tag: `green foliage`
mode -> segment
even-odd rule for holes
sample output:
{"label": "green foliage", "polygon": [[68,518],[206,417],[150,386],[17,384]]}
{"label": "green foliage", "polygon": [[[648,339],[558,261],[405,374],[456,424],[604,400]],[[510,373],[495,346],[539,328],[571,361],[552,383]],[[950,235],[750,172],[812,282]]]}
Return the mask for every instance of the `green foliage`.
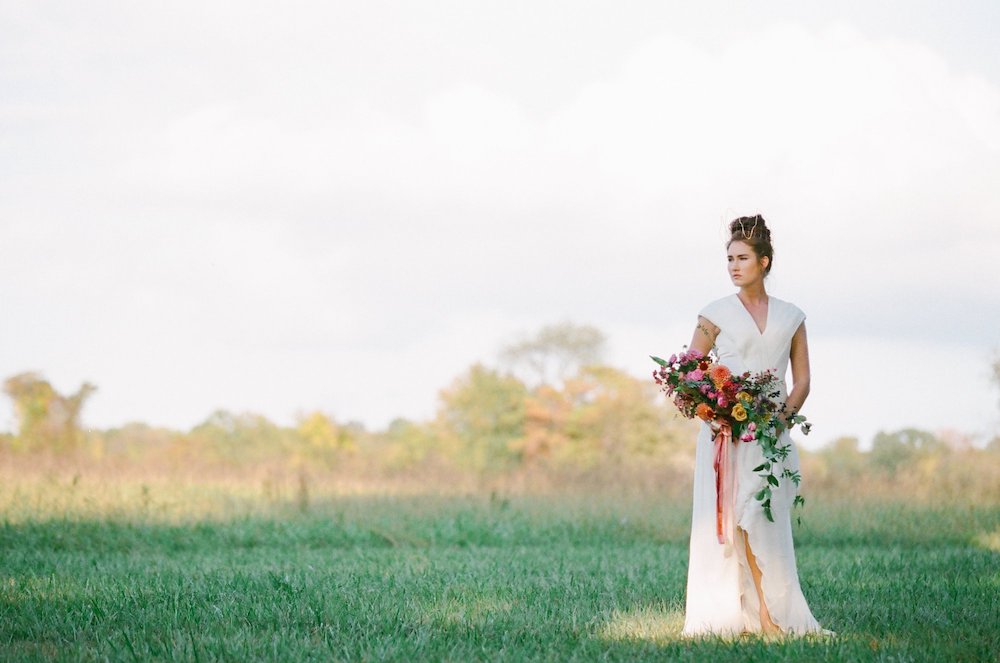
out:
{"label": "green foliage", "polygon": [[857,437],[851,436],[842,436],[833,440],[818,452],[831,472],[842,475],[855,475],[864,471],[868,462],[867,454],[863,453],[859,448],[859,441]]}
{"label": "green foliage", "polygon": [[277,454],[286,455],[295,450],[300,439],[290,430],[281,428],[259,414],[249,413],[236,414],[225,410],[216,410],[203,422],[194,427],[187,437],[190,445],[202,455],[212,460],[224,460],[237,466],[261,461]]}
{"label": "green foliage", "polygon": [[440,437],[432,427],[417,422],[413,422],[402,418],[397,418],[391,422],[384,435],[384,442],[385,464],[388,470],[407,470],[433,459],[444,451]]}
{"label": "green foliage", "polygon": [[[187,433],[134,422],[111,430],[82,430],[80,411],[94,387],[86,383],[73,395],[63,396],[36,373],[25,373],[6,379],[4,389],[13,400],[18,419],[18,435],[0,436],[2,449],[80,456],[178,468],[211,467],[216,469],[269,466],[335,472],[352,477],[448,476],[502,479],[532,476],[561,481],[591,480],[614,473],[656,483],[690,476],[698,424],[682,417],[649,378],[638,378],[599,362],[605,338],[596,328],[566,324],[545,327],[534,336],[504,348],[500,355],[508,370],[502,371],[476,363],[440,393],[437,416],[431,421],[396,420],[384,431],[368,432],[360,424],[339,422],[323,412],[303,413],[291,427],[279,426],[259,414],[216,411]],[[990,500],[1000,492],[1000,437],[980,449],[954,431],[934,433],[908,428],[892,432],[878,432],[870,452],[861,451],[856,437],[840,438],[814,453],[800,448],[807,488],[840,492],[866,486],[865,490],[903,490],[921,494],[964,491]],[[770,487],[781,477],[799,484],[799,473],[775,475],[787,449],[777,447],[775,434],[765,436],[765,462],[754,469]],[[1000,357],[993,366],[1000,386]]]}
{"label": "green foliage", "polygon": [[901,466],[911,464],[919,460],[935,455],[947,453],[949,449],[947,445],[930,432],[912,428],[904,428],[891,433],[880,431],[874,437],[870,458],[874,467],[882,470],[890,475],[894,475]]}
{"label": "green foliage", "polygon": [[525,385],[516,377],[476,364],[465,374],[456,379],[451,386],[441,392],[438,420],[445,434],[457,440],[462,462],[478,471],[508,469],[518,457],[513,443],[524,436],[525,403],[528,391]]}
{"label": "green foliage", "polygon": [[76,451],[85,439],[80,420],[82,408],[87,399],[97,388],[91,384],[85,382],[75,394],[63,396],[36,372],[26,372],[8,378],[4,384],[4,391],[13,401],[18,424],[18,433],[14,445],[17,449],[31,451],[49,451],[63,453]]}

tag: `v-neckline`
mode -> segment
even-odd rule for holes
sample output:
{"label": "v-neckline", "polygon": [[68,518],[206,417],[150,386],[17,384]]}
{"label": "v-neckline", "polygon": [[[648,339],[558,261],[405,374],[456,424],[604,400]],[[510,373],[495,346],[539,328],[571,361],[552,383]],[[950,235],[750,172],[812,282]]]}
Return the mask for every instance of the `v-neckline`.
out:
{"label": "v-neckline", "polygon": [[734,293],[733,297],[735,298],[739,306],[746,314],[749,317],[754,329],[758,331],[758,336],[762,338],[770,327],[771,309],[771,295],[768,296],[768,304],[767,313],[765,319],[765,327],[763,331],[760,330],[754,317],[742,300],[739,298],[738,293]]}

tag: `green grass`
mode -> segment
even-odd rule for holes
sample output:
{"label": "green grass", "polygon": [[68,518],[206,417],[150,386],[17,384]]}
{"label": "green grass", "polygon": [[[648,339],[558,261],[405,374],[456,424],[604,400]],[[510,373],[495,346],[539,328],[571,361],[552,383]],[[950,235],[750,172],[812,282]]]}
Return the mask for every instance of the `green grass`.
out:
{"label": "green grass", "polygon": [[103,515],[62,500],[59,510],[23,490],[15,497],[9,488],[0,497],[5,510],[0,534],[0,657],[5,660],[396,660],[498,661],[545,660],[774,660],[997,661],[1000,653],[1000,507],[992,506],[819,503],[807,506],[795,531],[799,571],[805,596],[819,621],[840,635],[833,641],[808,638],[769,643],[758,639],[681,641],[690,502],[665,498],[560,497],[328,496],[307,503],[246,504],[226,517],[210,509],[200,516],[147,489],[141,501],[122,488],[123,509]]}

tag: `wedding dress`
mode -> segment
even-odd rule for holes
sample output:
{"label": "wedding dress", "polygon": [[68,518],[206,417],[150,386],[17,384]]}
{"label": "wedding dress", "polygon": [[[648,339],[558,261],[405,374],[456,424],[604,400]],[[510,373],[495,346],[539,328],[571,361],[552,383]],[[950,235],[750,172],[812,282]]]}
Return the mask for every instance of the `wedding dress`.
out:
{"label": "wedding dress", "polygon": [[[697,440],[693,495],[693,507],[683,635],[713,634],[737,635],[744,631],[761,632],[760,605],[742,537],[738,536],[720,545],[717,535],[713,432],[708,424],[702,421]],[[781,485],[772,491],[771,508],[774,522],[769,521],[754,494],[767,483],[753,469],[764,461],[757,442],[736,442],[730,447],[729,460],[735,483],[730,530],[735,533],[737,526],[746,532],[761,575],[761,589],[771,620],[785,633],[801,634],[814,632],[833,636],[834,632],[822,628],[812,614],[801,591],[796,565],[791,526],[791,508],[799,487],[788,477],[781,477],[781,467],[773,470]],[[786,375],[792,337],[806,316],[795,304],[770,296],[765,328],[763,333],[736,293],[709,303],[699,313],[721,329],[716,342],[719,361],[736,374],[776,369],[781,403],[787,398]],[[792,444],[783,466],[798,472],[799,454],[786,429],[779,438],[779,445]]]}

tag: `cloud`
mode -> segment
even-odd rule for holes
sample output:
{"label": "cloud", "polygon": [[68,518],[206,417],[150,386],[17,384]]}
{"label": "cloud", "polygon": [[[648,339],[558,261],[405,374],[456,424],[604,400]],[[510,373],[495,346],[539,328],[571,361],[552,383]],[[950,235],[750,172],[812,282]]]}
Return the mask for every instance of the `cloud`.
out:
{"label": "cloud", "polygon": [[[804,307],[815,327],[814,345],[883,347],[891,339],[905,339],[910,366],[945,341],[976,352],[999,340],[1000,273],[987,267],[999,250],[1000,92],[994,82],[954,69],[937,53],[909,40],[874,38],[840,22],[817,30],[782,21],[712,46],[678,30],[641,41],[564,100],[539,113],[540,99],[514,95],[493,77],[447,81],[414,75],[407,103],[391,104],[392,92],[407,85],[389,70],[417,71],[448,56],[486,62],[490,46],[466,43],[452,55],[447,40],[424,52],[379,43],[380,56],[357,34],[325,34],[330,16],[317,15],[317,27],[280,19],[272,28],[252,17],[224,32],[217,14],[198,27],[181,18],[130,13],[130,36],[113,40],[80,17],[40,18],[28,12],[18,20],[43,43],[24,50],[13,75],[20,85],[0,110],[16,150],[2,159],[0,256],[11,276],[0,287],[12,323],[1,333],[0,370],[41,369],[68,383],[88,378],[103,387],[88,413],[100,425],[135,418],[189,426],[214,407],[254,408],[282,421],[301,403],[380,425],[396,415],[427,416],[450,376],[519,331],[566,318],[595,324],[611,332],[616,360],[641,374],[653,339],[666,346],[689,341],[688,323],[701,304],[729,290],[722,250],[724,220],[746,212],[764,212],[774,231],[777,252],[769,290]],[[553,53],[522,54],[506,75],[525,73],[524,62],[553,62]],[[839,378],[862,398],[876,398],[873,388]]]}

